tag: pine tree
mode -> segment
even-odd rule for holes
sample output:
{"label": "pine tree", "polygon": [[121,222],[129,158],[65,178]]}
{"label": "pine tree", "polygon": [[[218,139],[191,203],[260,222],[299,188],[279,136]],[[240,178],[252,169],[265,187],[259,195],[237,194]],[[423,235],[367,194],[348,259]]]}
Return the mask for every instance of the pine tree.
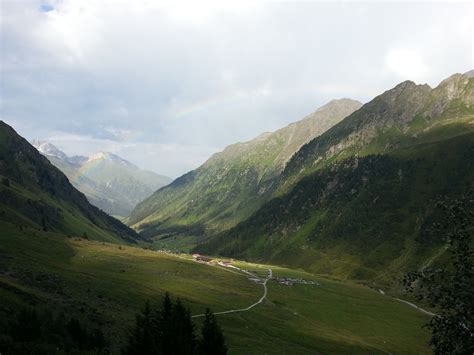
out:
{"label": "pine tree", "polygon": [[158,346],[158,335],[156,329],[156,323],[153,317],[151,308],[149,302],[146,302],[145,307],[140,314],[137,315],[135,327],[132,332],[129,339],[129,343],[127,347],[122,353],[130,355],[153,354],[160,354]]}
{"label": "pine tree", "polygon": [[157,318],[158,323],[157,327],[159,331],[159,336],[160,348],[163,354],[171,353],[172,349],[173,337],[171,326],[173,306],[168,292],[167,291],[162,301],[162,306]]}
{"label": "pine tree", "polygon": [[474,212],[473,199],[465,201],[458,201],[448,204],[444,203],[440,204],[444,212],[445,219],[438,224],[437,229],[445,232],[450,248],[450,263],[442,268],[434,269],[427,269],[420,272],[412,272],[405,277],[404,282],[408,291],[415,293],[418,299],[428,301],[432,307],[436,308],[437,315],[433,317],[428,325],[432,332],[431,344],[435,354],[474,354],[474,300],[473,296],[474,288],[474,254],[472,246]]}
{"label": "pine tree", "polygon": [[213,313],[207,307],[205,314],[205,318],[203,326],[201,331],[202,337],[199,342],[199,354],[206,355],[223,355],[227,354],[227,345],[226,347],[224,336],[220,327]]}
{"label": "pine tree", "polygon": [[171,323],[172,341],[172,354],[194,354],[196,347],[196,341],[194,331],[195,326],[193,324],[189,310],[185,308],[180,299],[178,298],[173,306]]}

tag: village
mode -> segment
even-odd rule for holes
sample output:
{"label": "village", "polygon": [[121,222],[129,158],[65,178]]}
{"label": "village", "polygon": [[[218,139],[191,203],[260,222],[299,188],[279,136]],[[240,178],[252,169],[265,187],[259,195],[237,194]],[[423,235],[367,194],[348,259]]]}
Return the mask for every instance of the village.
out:
{"label": "village", "polygon": [[[224,260],[214,261],[214,259],[210,257],[199,255],[201,254],[193,254],[192,257],[197,262],[203,263],[211,265],[218,265],[224,267],[232,268],[238,270],[252,276],[248,279],[255,282],[262,282],[262,280],[259,276],[252,272],[248,270],[242,269],[232,264],[232,260]],[[306,280],[301,278],[279,277],[274,277],[270,270],[267,275],[267,279],[270,279],[278,283],[283,285],[292,286],[296,284],[313,285],[320,286],[320,282],[313,280]]]}

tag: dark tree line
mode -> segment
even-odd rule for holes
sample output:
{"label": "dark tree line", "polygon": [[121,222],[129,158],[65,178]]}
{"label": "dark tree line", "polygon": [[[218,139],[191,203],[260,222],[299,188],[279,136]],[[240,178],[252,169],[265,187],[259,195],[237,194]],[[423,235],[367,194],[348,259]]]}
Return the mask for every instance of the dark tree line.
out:
{"label": "dark tree line", "polygon": [[211,311],[207,308],[201,333],[201,337],[196,337],[195,333],[196,327],[191,318],[190,311],[183,304],[179,298],[173,303],[170,298],[168,293],[165,294],[160,308],[152,308],[148,302],[146,304],[144,308],[136,317],[136,323],[130,335],[128,344],[123,351],[123,355],[165,354],[181,355],[196,354],[223,355],[227,353],[227,348],[222,331]]}
{"label": "dark tree line", "polygon": [[470,355],[474,353],[474,257],[472,237],[474,233],[474,199],[466,197],[466,199],[448,203],[442,203],[438,206],[443,210],[444,218],[435,225],[435,230],[443,232],[446,236],[446,240],[449,244],[450,255],[449,262],[442,267],[426,269],[422,271],[409,273],[404,280],[407,290],[414,293],[419,300],[425,300],[434,308],[437,315],[432,317],[427,327],[432,331],[431,344],[435,354],[449,354]]}
{"label": "dark tree line", "polygon": [[100,329],[94,329],[90,330],[77,319],[73,318],[67,318],[62,314],[55,315],[50,312],[39,312],[34,309],[25,308],[18,312],[11,322],[6,323],[5,328],[0,331],[0,354],[61,354],[65,353],[72,354],[86,353],[91,354],[96,354],[105,353],[107,345],[103,334]]}

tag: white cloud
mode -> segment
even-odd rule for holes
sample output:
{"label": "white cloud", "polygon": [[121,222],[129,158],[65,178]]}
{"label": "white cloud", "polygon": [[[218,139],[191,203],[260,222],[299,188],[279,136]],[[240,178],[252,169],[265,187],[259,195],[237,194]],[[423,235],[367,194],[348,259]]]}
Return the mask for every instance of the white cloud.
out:
{"label": "white cloud", "polygon": [[2,16],[0,24],[1,60],[0,116],[11,122],[28,138],[48,138],[60,132],[57,142],[69,149],[68,153],[81,153],[81,144],[95,150],[117,149],[134,163],[175,176],[203,161],[205,155],[234,142],[249,139],[264,131],[274,130],[302,117],[333,98],[350,97],[364,101],[406,79],[435,84],[455,72],[463,72],[472,68],[472,5],[468,3],[400,3],[223,1],[81,0],[4,0],[0,2]]}
{"label": "white cloud", "polygon": [[418,80],[424,78],[428,70],[428,68],[424,60],[418,50],[414,49],[404,48],[395,48],[389,50],[386,56],[386,64],[389,70],[398,75],[401,79],[405,80],[409,79],[414,80]]}
{"label": "white cloud", "polygon": [[[85,135],[79,135],[56,131],[43,138],[52,143],[65,152],[68,156],[78,155],[90,156],[100,151],[107,151],[117,154],[126,159],[133,162],[141,168],[156,171],[168,176],[174,176],[183,174],[190,170],[194,169],[201,164],[217,151],[218,147],[213,147],[197,145],[168,144],[139,142],[135,143],[123,143],[108,139],[100,139]],[[166,159],[157,159],[157,157],[166,157]]]}

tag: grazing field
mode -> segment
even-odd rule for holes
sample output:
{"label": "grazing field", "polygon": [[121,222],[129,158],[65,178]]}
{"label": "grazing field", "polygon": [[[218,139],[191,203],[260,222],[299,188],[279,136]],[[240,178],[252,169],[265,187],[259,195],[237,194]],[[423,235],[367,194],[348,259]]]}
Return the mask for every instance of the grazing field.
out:
{"label": "grazing field", "polygon": [[[174,297],[180,296],[190,308],[193,314],[201,313],[207,305],[215,312],[238,308],[244,308],[257,301],[264,294],[262,285],[249,280],[248,276],[234,269],[197,263],[185,257],[146,250],[139,248],[73,238],[31,229],[21,229],[2,222],[0,229],[0,321],[4,321],[20,306],[33,305],[61,310],[88,322],[100,325],[112,343],[112,350],[117,353],[126,339],[127,329],[133,324],[134,315],[147,300],[158,302],[166,290]],[[274,276],[317,280],[319,284],[296,284],[290,287],[271,280],[267,283],[269,293],[263,303],[246,312],[216,316],[225,331],[231,353],[256,353],[261,354],[302,353],[429,353],[427,332],[421,328],[428,318],[414,309],[359,285],[327,279],[304,272],[271,266]],[[267,273],[268,266],[235,262],[242,269],[257,270],[263,276]]]}

